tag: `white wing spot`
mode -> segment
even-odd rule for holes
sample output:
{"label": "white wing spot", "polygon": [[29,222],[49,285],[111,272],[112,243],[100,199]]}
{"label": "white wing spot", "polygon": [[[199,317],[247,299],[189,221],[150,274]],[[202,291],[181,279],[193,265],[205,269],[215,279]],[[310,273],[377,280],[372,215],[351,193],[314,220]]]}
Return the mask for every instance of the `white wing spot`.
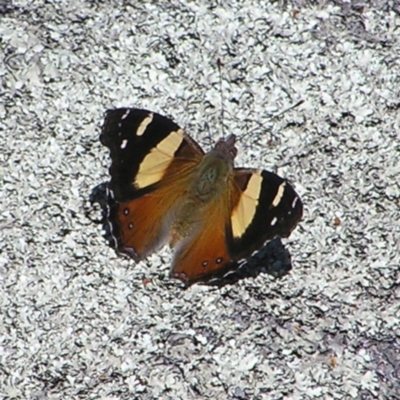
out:
{"label": "white wing spot", "polygon": [[271,222],[270,225],[273,226],[275,225],[278,219],[275,217],[274,217]]}
{"label": "white wing spot", "polygon": [[128,142],[128,140],[126,139],[124,139],[121,144],[120,147],[122,149],[124,149],[126,146]]}
{"label": "white wing spot", "polygon": [[286,182],[283,182],[279,187],[277,191],[277,193],[272,203],[273,208],[274,207],[277,207],[279,204],[283,196],[285,190]]}
{"label": "white wing spot", "polygon": [[115,199],[114,192],[108,187],[107,186],[106,192],[107,196],[108,196],[113,200]]}
{"label": "white wing spot", "polygon": [[152,122],[153,118],[153,113],[149,113],[147,117],[144,118],[138,127],[136,133],[137,136],[142,136],[146,130],[149,124]]}
{"label": "white wing spot", "polygon": [[299,198],[297,197],[295,197],[292,203],[292,208],[294,209],[296,205]]}
{"label": "white wing spot", "polygon": [[126,112],[122,115],[121,120],[123,120],[128,117],[129,113],[130,115],[130,110],[128,110],[130,109],[126,110]]}

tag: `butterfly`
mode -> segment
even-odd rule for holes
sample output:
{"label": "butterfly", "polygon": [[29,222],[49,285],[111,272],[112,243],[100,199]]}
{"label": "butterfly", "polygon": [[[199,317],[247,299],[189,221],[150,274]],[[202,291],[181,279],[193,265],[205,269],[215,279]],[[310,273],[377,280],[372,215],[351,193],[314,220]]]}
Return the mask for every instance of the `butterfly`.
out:
{"label": "butterfly", "polygon": [[171,119],[147,110],[131,108],[119,108],[107,111],[100,138],[102,144],[110,150],[111,162],[108,189],[108,218],[112,239],[117,250],[138,261],[146,257],[168,242],[175,252],[169,276],[179,279],[188,286],[197,282],[206,282],[237,268],[239,261],[245,259],[275,237],[288,237],[302,217],[302,202],[292,186],[284,179],[273,173],[263,170],[233,167],[237,152],[234,134],[217,141],[213,149],[207,153]]}

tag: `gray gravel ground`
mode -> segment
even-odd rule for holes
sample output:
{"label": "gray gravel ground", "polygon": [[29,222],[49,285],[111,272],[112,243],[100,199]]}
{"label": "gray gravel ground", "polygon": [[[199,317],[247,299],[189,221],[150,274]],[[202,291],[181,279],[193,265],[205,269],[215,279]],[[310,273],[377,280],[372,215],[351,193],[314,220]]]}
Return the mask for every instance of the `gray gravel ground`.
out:
{"label": "gray gravel ground", "polygon": [[[0,94],[0,399],[400,399],[400,183],[400,14],[399,0],[363,2],[283,1],[153,1],[26,1],[0,2]],[[100,207],[88,201],[93,190],[108,179],[109,154],[98,139],[105,109],[120,106],[143,107],[172,117],[206,148],[221,135],[221,91],[216,59],[221,58],[225,132],[240,135],[238,165],[271,169],[291,180],[305,203],[304,220],[284,244],[292,259],[292,270],[280,280],[265,273],[219,288],[196,285],[185,291],[178,282],[167,279],[171,251],[166,248],[137,265],[116,255],[103,236]]]}

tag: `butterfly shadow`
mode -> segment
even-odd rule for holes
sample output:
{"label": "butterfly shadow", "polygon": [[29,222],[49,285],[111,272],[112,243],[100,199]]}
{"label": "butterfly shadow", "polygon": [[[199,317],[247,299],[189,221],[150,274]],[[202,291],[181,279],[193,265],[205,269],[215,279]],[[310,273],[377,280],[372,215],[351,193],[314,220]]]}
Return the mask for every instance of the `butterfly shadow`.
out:
{"label": "butterfly shadow", "polygon": [[[90,207],[85,209],[85,215],[92,223],[97,224],[102,224],[103,228],[106,232],[109,230],[107,226],[108,203],[107,196],[107,188],[108,182],[103,182],[93,188],[89,196]],[[103,235],[109,242],[111,238],[107,237],[107,233]],[[99,219],[98,214],[100,210],[101,216]]]}
{"label": "butterfly shadow", "polygon": [[[260,274],[265,273],[277,279],[283,277],[289,273],[292,269],[291,256],[279,237],[277,237],[267,243],[256,253],[240,263],[237,267],[227,272],[220,276],[217,276],[205,282],[199,284],[220,288],[225,286],[234,284],[246,278],[257,278]],[[89,197],[90,209],[86,211],[86,217],[92,222],[96,224],[102,224],[105,238],[110,246],[114,248],[114,240],[111,235],[109,224],[107,218],[108,210],[107,187],[108,182],[103,182],[92,189]],[[92,217],[92,213],[100,211],[95,209],[96,204],[100,207],[101,213],[101,218]]]}
{"label": "butterfly shadow", "polygon": [[225,273],[224,275],[204,283],[204,285],[221,287],[234,284],[246,278],[257,278],[260,274],[265,273],[277,279],[283,277],[289,273],[292,269],[291,256],[289,252],[282,243],[281,238],[278,237],[268,242],[258,251],[244,261],[241,261],[237,268]]}

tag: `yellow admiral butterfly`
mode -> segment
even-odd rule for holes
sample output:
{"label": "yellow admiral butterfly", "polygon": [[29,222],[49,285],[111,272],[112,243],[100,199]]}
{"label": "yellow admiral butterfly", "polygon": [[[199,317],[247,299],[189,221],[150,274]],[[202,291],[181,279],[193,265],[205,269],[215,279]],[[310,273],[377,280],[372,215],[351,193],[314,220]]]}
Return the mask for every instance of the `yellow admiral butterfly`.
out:
{"label": "yellow admiral butterfly", "polygon": [[223,276],[227,272],[236,268],[239,260],[249,257],[251,253],[262,247],[265,242],[277,236],[288,237],[302,216],[302,201],[288,182],[275,174],[264,170],[234,168],[234,160],[237,153],[234,134],[218,141],[210,152],[204,153],[199,145],[171,120],[156,113],[139,109],[122,108],[107,111],[100,139],[102,144],[109,148],[112,162],[109,170],[111,178],[108,188],[109,200],[109,221],[112,237],[118,250],[138,261],[144,258],[168,241],[175,251],[170,275],[184,282],[187,286],[197,282]]}

